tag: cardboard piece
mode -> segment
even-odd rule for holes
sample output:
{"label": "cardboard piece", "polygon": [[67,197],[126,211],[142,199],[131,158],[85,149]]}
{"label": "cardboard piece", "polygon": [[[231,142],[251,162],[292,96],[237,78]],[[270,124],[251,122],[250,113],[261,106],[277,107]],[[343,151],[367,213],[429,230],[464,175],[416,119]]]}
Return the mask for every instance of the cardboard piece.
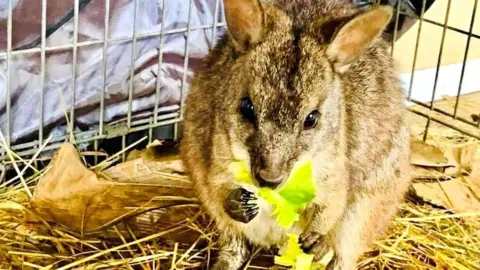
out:
{"label": "cardboard piece", "polygon": [[470,212],[480,212],[479,188],[480,186],[474,187],[472,185],[469,181],[461,177],[448,181],[433,183],[418,183],[414,184],[414,188],[417,194],[426,200],[436,204],[441,205],[448,209],[450,209],[457,213]]}
{"label": "cardboard piece", "polygon": [[[180,161],[175,159],[165,160],[161,162],[139,158],[125,162],[101,172],[95,172],[86,168],[81,160],[77,151],[73,145],[65,143],[59,150],[51,162],[49,170],[40,178],[30,205],[31,209],[44,220],[61,224],[71,229],[85,234],[102,231],[112,225],[116,225],[126,230],[127,225],[137,236],[147,235],[158,232],[188,218],[192,218],[200,210],[191,184],[182,174]],[[198,234],[190,232],[186,235],[178,234],[172,235],[177,241],[190,243],[198,238]]]}
{"label": "cardboard piece", "polygon": [[410,161],[412,165],[427,167],[440,167],[445,168],[453,166],[449,161],[444,155],[442,151],[437,147],[426,143],[420,140],[418,140],[412,137],[410,147],[411,154]]}
{"label": "cardboard piece", "polygon": [[[418,196],[420,196],[425,200],[452,210],[458,213],[465,212],[476,212],[480,211],[480,153],[478,150],[477,142],[472,141],[455,144],[439,144],[439,148],[451,166],[446,168],[442,173],[432,166],[431,168],[417,166],[415,171],[417,179],[423,179],[418,175],[429,175],[434,177],[430,179],[435,181],[415,183],[413,187]],[[428,155],[429,158],[438,157],[438,151],[431,148],[428,151],[432,153],[437,152],[437,154]],[[422,164],[428,164],[428,160]]]}

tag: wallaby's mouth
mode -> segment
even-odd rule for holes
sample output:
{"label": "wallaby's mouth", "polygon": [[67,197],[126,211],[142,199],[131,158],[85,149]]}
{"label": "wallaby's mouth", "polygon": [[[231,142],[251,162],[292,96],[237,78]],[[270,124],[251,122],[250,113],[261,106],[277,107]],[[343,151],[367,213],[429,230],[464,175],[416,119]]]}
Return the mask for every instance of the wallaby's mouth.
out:
{"label": "wallaby's mouth", "polygon": [[286,178],[287,177],[282,174],[278,175],[274,175],[273,177],[269,177],[260,171],[260,172],[255,173],[255,178],[260,187],[263,187],[272,189],[276,189],[284,183]]}
{"label": "wallaby's mouth", "polygon": [[288,165],[281,158],[269,156],[268,159],[261,155],[259,157],[255,158],[251,164],[251,172],[252,176],[256,181],[259,187],[264,188],[268,188],[274,190],[280,187],[286,180],[289,174],[289,170],[285,170]]}

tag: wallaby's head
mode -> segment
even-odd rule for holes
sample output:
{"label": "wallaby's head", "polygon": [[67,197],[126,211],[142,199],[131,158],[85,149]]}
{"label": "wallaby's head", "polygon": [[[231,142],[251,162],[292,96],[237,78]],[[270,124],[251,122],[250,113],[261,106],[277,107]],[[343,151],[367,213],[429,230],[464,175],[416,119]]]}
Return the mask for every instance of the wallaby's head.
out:
{"label": "wallaby's head", "polygon": [[[362,54],[372,46],[391,18],[391,10],[386,7],[375,7],[361,11],[339,5],[332,5],[332,10],[325,14],[307,15],[313,11],[289,9],[289,0],[281,7],[278,2],[272,4],[255,0],[225,0],[225,12],[229,35],[226,41],[233,61],[225,90],[226,103],[224,124],[228,125],[229,135],[236,158],[250,161],[253,176],[261,186],[277,187],[286,180],[294,164],[301,159],[308,158],[337,142],[343,126],[343,109],[342,77]],[[331,5],[326,1],[292,0],[292,2],[316,2],[323,5]]]}

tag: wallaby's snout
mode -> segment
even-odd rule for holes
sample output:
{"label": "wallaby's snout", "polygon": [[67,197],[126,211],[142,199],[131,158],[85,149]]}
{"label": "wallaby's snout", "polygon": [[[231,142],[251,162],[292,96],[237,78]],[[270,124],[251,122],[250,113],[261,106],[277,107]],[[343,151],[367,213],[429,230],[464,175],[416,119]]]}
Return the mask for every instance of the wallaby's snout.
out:
{"label": "wallaby's snout", "polygon": [[285,175],[283,162],[276,158],[269,158],[269,160],[262,155],[254,165],[253,168],[254,175],[260,187],[266,187],[274,189],[280,185],[284,181],[286,177]]}

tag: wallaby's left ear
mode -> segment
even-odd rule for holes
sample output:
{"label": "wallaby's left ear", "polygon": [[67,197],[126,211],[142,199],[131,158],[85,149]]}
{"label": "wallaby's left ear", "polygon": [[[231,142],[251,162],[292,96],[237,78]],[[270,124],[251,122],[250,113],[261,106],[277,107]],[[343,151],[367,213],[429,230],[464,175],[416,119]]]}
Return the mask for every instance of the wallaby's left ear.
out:
{"label": "wallaby's left ear", "polygon": [[329,45],[327,49],[327,55],[335,64],[335,68],[340,72],[345,71],[350,63],[363,53],[366,49],[370,47],[374,41],[383,31],[390,21],[393,12],[389,6],[376,6],[354,17],[339,29]]}
{"label": "wallaby's left ear", "polygon": [[225,14],[228,30],[236,45],[237,49],[241,50],[246,50],[261,40],[264,29],[264,23],[265,15],[261,4],[259,0],[224,0],[225,10]]}

